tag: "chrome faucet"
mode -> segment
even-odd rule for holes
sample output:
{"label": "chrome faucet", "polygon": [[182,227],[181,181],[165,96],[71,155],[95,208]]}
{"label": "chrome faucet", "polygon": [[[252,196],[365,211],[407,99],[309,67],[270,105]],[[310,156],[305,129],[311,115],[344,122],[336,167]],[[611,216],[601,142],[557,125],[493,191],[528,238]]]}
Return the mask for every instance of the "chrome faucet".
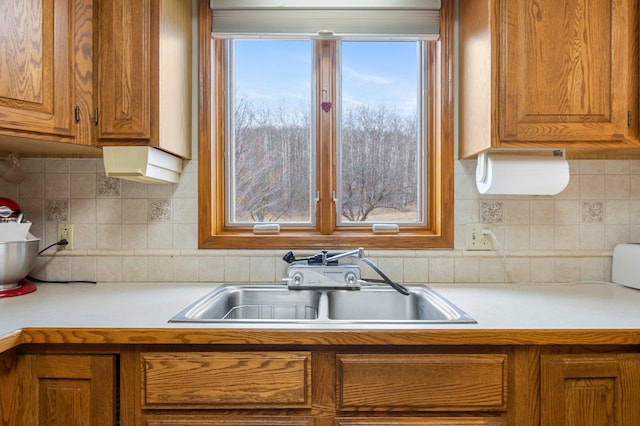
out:
{"label": "chrome faucet", "polygon": [[[358,249],[346,252],[329,254],[328,250],[324,250],[312,256],[304,258],[298,258],[290,251],[283,256],[283,260],[291,265],[287,269],[288,276],[284,280],[288,282],[289,288],[299,289],[304,288],[338,288],[359,289],[362,283],[386,283],[403,295],[409,295],[410,291],[402,285],[393,281],[388,277],[369,259],[365,257],[363,247]],[[361,279],[360,269],[357,265],[349,264],[339,264],[338,260],[349,257],[356,258],[371,267],[382,279],[365,281]],[[306,266],[298,263],[303,261],[307,261]]]}
{"label": "chrome faucet", "polygon": [[332,254],[329,258],[327,249],[322,251],[322,266],[326,266],[330,263],[336,261],[340,259],[351,257],[355,258],[360,259],[364,258],[364,248],[359,248],[354,250],[342,253]]}

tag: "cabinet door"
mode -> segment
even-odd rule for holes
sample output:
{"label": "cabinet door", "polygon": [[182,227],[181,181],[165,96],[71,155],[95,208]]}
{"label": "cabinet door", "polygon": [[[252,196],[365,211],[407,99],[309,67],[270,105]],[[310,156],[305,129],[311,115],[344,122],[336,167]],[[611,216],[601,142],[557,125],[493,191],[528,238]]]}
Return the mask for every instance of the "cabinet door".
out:
{"label": "cabinet door", "polygon": [[628,115],[636,121],[637,105],[637,70],[633,66],[632,54],[637,54],[633,45],[633,24],[637,19],[637,6],[627,0],[502,0],[500,29],[499,84],[501,88],[498,106],[501,142],[518,141],[543,142],[622,141],[628,131]]}
{"label": "cabinet door", "polygon": [[0,4],[0,134],[47,140],[70,142],[88,145],[92,144],[91,132],[92,98],[92,0],[3,0]]}
{"label": "cabinet door", "polygon": [[157,72],[152,75],[152,70],[157,67],[152,66],[153,52],[157,51],[157,29],[153,30],[152,25],[157,25],[157,19],[152,18],[152,9],[157,13],[157,7],[152,7],[150,0],[112,0],[98,2],[96,18],[98,27],[96,40],[98,81],[97,92],[99,109],[98,126],[98,139],[149,139],[151,135],[150,110],[152,103],[152,87],[157,87]]}
{"label": "cabinet door", "polygon": [[20,355],[19,365],[21,389],[15,389],[21,393],[21,402],[15,424],[23,426],[36,425],[59,426],[85,426],[112,425],[116,424],[116,369],[114,356],[82,355]]}
{"label": "cabinet door", "polygon": [[557,355],[541,356],[541,425],[546,426],[631,426],[640,424],[640,405],[637,400],[638,390],[640,386],[640,354],[613,354],[609,355]]}

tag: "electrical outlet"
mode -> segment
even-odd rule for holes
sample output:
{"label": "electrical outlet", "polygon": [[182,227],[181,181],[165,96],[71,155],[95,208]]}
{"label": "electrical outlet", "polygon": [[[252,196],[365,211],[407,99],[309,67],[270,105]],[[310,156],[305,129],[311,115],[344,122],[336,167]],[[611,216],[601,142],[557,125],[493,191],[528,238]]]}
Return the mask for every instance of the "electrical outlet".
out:
{"label": "electrical outlet", "polygon": [[492,250],[492,245],[491,236],[482,233],[483,229],[490,229],[487,225],[479,224],[466,224],[466,250]]}
{"label": "electrical outlet", "polygon": [[64,224],[60,223],[58,226],[58,237],[57,241],[64,239],[66,239],[68,243],[67,245],[59,245],[58,250],[68,249],[69,251],[74,249],[74,224]]}

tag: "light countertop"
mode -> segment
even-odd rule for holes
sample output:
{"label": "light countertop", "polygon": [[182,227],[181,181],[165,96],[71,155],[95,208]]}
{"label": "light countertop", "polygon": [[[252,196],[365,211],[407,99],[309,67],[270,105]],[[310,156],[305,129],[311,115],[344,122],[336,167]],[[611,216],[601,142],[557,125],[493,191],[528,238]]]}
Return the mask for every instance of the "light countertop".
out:
{"label": "light countertop", "polygon": [[[431,287],[474,318],[478,324],[452,324],[391,326],[392,330],[464,330],[468,331],[535,330],[618,330],[637,331],[640,337],[640,291],[607,283],[573,284],[430,284]],[[212,323],[199,324],[169,323],[169,319],[183,308],[215,288],[217,284],[191,283],[100,283],[96,285],[86,284],[38,284],[36,292],[25,295],[0,299],[0,339],[21,330],[60,329],[131,329],[164,332],[172,330],[218,330],[229,328],[229,325]],[[327,330],[327,324],[279,324],[267,323],[257,328],[273,330]],[[386,325],[356,324],[347,327],[354,330],[390,330]],[[255,325],[234,325],[233,328],[256,329]]]}

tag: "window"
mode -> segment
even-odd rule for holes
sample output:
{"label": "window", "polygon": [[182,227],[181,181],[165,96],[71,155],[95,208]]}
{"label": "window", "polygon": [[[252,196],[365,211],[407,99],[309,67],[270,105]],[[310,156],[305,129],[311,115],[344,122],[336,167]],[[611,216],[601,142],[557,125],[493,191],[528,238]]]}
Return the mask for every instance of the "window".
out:
{"label": "window", "polygon": [[[453,222],[452,189],[453,149],[451,99],[451,5],[445,0],[435,21],[441,36],[436,40],[414,34],[434,25],[432,12],[415,20],[415,10],[383,11],[385,19],[400,22],[404,35],[387,25],[376,35],[367,27],[366,34],[306,33],[305,23],[310,11],[300,11],[285,34],[273,34],[293,21],[261,9],[261,23],[243,29],[240,23],[247,10],[236,11],[227,0],[212,0],[220,13],[212,15],[208,1],[200,0],[199,186],[200,198],[199,244],[201,248],[335,248],[339,247],[396,248],[452,247]],[[313,11],[322,15],[338,13],[326,19],[341,28],[337,18],[352,10]]]}

